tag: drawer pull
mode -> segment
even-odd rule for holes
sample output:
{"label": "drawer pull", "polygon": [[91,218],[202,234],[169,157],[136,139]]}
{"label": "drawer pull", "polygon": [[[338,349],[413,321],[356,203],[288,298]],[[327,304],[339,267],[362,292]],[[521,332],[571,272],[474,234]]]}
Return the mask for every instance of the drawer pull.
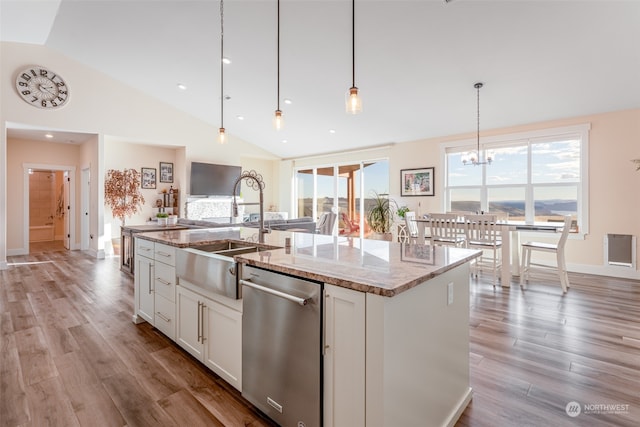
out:
{"label": "drawer pull", "polygon": [[164,278],[157,277],[156,280],[161,283],[168,286],[169,285],[173,284],[172,283],[163,279]]}
{"label": "drawer pull", "polygon": [[156,254],[163,256],[168,258],[172,256],[170,255],[172,254],[164,252],[160,251],[157,251]]}
{"label": "drawer pull", "polygon": [[142,251],[147,251],[147,252],[151,250],[151,249],[147,247],[142,246],[138,248]]}
{"label": "drawer pull", "polygon": [[156,312],[156,315],[166,322],[170,322],[172,320],[170,319],[165,316],[160,312]]}

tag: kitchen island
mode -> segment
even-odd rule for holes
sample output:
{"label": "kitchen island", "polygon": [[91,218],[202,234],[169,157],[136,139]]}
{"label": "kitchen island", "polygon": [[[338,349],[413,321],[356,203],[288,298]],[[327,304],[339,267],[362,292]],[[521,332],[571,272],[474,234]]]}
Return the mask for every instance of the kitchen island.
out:
{"label": "kitchen island", "polygon": [[[274,231],[266,235],[260,251],[235,256],[235,262],[278,273],[323,283],[322,323],[323,359],[323,426],[342,426],[453,425],[470,400],[472,393],[469,383],[469,262],[479,255],[479,251],[424,245],[412,245],[354,238]],[[136,240],[179,250],[222,240],[257,242],[256,229],[235,228],[171,231],[138,234]],[[233,326],[238,334],[238,323],[242,323],[242,303],[239,299],[235,304],[222,302],[222,306],[235,308]],[[237,373],[227,380],[241,390],[241,375]],[[238,344],[241,336],[230,340],[241,354]],[[183,285],[177,280],[177,293]],[[234,369],[220,369],[228,374]],[[153,294],[150,285],[146,293]],[[227,336],[231,326],[224,330]],[[175,339],[183,347],[177,335]]]}

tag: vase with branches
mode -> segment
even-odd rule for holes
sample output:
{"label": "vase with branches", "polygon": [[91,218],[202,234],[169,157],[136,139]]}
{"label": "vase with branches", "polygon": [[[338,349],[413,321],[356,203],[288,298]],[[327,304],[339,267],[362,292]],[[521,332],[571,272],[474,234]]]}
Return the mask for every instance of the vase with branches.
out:
{"label": "vase with branches", "polygon": [[105,181],[105,204],[111,208],[113,216],[119,218],[124,226],[126,218],[141,210],[145,200],[140,190],[141,186],[141,174],[135,169],[129,169],[119,170],[109,169]]}

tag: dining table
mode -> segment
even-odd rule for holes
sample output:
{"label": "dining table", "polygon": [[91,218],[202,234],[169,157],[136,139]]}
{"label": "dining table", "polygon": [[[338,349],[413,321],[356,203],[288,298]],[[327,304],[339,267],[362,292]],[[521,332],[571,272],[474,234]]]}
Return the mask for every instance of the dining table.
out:
{"label": "dining table", "polygon": [[[510,287],[512,277],[520,277],[520,232],[536,232],[557,233],[563,228],[563,222],[532,222],[513,220],[503,220],[497,222],[500,233],[501,243],[501,257],[502,261],[500,277],[501,287]],[[426,235],[425,231],[430,227],[431,221],[428,217],[415,218],[418,228],[418,233],[417,244],[426,244]],[[464,218],[460,217],[460,223],[464,223]]]}

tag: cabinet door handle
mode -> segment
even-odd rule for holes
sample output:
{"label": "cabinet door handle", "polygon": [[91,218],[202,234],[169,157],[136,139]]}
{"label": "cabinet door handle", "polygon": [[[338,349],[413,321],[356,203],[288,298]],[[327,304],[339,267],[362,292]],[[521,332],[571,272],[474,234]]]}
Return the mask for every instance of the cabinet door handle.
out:
{"label": "cabinet door handle", "polygon": [[170,319],[165,316],[160,312],[156,312],[156,315],[166,322],[170,322],[172,320]]}
{"label": "cabinet door handle", "polygon": [[[149,273],[149,279],[152,277],[152,271],[153,264],[149,263],[148,267]],[[148,280],[148,293],[151,294],[152,292],[151,281],[152,280]]]}
{"label": "cabinet door handle", "polygon": [[165,285],[171,285],[171,282],[164,280],[163,278],[157,277],[156,280],[161,283]]}
{"label": "cabinet door handle", "polygon": [[202,338],[201,336],[201,341],[204,345],[204,340],[205,342],[206,338],[204,335],[204,326],[205,310],[206,306],[203,302],[201,305],[202,314],[201,315],[201,320],[202,324],[200,330],[201,328],[201,332]]}
{"label": "cabinet door handle", "polygon": [[328,305],[330,300],[330,296],[325,289],[324,291],[325,295],[325,299],[323,307],[323,320],[322,343],[322,353],[325,357],[327,350],[331,347],[327,343],[327,317]]}
{"label": "cabinet door handle", "polygon": [[197,319],[197,331],[198,339],[197,337],[198,342],[201,342],[201,306],[202,304],[199,300],[198,303],[198,310],[197,314],[198,318]]}

